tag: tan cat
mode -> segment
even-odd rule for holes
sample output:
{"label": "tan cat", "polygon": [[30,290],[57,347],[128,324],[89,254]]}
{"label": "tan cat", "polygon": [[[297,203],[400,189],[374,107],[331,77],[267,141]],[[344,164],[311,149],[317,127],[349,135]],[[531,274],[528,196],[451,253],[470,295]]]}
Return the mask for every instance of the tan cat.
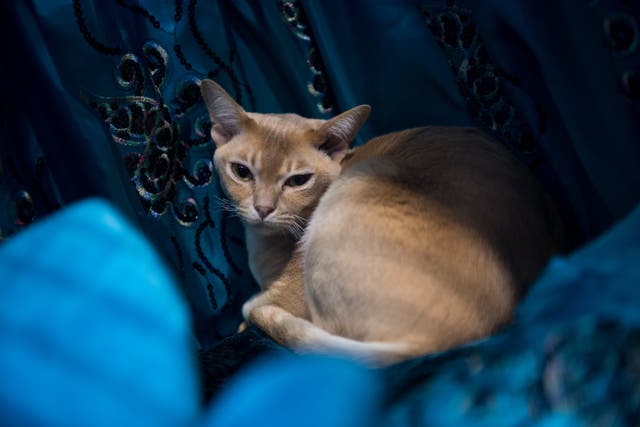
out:
{"label": "tan cat", "polygon": [[224,90],[212,81],[204,80],[200,86],[213,123],[212,136],[217,145],[214,161],[225,189],[245,224],[251,270],[264,291],[245,303],[242,315],[276,340],[299,351],[318,351],[354,357],[376,366],[446,349],[490,334],[509,320],[514,306],[549,258],[562,244],[560,223],[550,202],[530,173],[499,144],[475,129],[438,127],[411,129],[375,138],[362,147],[349,152],[349,144],[369,114],[369,106],[358,106],[328,121],[305,119],[296,115],[267,115],[245,112]]}

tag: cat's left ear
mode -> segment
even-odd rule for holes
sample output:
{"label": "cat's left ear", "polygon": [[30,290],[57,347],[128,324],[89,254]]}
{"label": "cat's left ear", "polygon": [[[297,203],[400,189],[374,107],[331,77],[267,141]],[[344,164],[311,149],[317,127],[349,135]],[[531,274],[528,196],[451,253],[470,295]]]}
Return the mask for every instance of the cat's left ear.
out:
{"label": "cat's left ear", "polygon": [[242,128],[250,119],[243,108],[237,103],[233,99],[220,85],[209,79],[205,79],[200,82],[200,90],[208,110],[212,125],[211,134],[216,146],[220,146],[227,143],[233,137],[240,132]]}
{"label": "cat's left ear", "polygon": [[326,152],[332,159],[339,162],[347,154],[350,144],[369,115],[371,109],[369,105],[360,105],[349,110],[329,120],[322,125],[318,131],[323,138],[318,147],[321,151]]}

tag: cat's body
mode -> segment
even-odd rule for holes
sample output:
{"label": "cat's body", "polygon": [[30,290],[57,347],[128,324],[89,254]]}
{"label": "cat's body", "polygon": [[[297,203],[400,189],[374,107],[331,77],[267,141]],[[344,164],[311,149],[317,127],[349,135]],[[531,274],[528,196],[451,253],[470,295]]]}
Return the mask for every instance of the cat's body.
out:
{"label": "cat's body", "polygon": [[496,143],[475,129],[435,127],[409,130],[376,138],[355,152],[342,173],[321,199],[304,236],[304,285],[312,323],[331,333],[356,340],[405,343],[407,353],[418,354],[441,350],[489,334],[509,320],[511,313],[525,286],[533,281],[556,247],[557,226],[545,196],[529,173]]}
{"label": "cat's body", "polygon": [[[245,317],[280,342],[300,350],[328,352],[353,356],[374,364],[390,363],[421,354],[438,351],[487,335],[508,321],[516,302],[560,244],[559,225],[550,203],[529,172],[508,154],[505,149],[477,130],[462,128],[431,128],[413,129],[379,137],[348,154],[348,145],[369,112],[360,106],[328,122],[280,118],[280,144],[299,147],[291,152],[244,133],[254,125],[238,129],[216,152],[216,166],[231,197],[241,207],[244,199],[227,177],[230,152],[242,152],[244,138],[268,158],[273,177],[283,174],[284,159],[302,162],[314,177],[315,191],[296,207],[301,222],[310,218],[300,245],[297,233],[245,219],[252,271],[265,290],[242,307]],[[230,102],[216,85],[202,89],[214,122],[225,123],[215,100],[222,104]],[[278,119],[246,112],[258,128],[269,129]],[[256,172],[252,199],[255,207],[260,177],[270,175],[262,165]],[[283,184],[274,215],[292,197]],[[291,132],[297,128],[303,132],[294,136]],[[320,158],[305,148],[313,147]]]}

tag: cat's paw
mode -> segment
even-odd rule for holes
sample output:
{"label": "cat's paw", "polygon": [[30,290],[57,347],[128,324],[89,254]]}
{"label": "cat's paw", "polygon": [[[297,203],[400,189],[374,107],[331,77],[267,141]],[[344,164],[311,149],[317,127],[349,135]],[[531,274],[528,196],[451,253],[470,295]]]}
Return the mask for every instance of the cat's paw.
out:
{"label": "cat's paw", "polygon": [[266,304],[265,292],[262,292],[253,296],[243,304],[242,309],[242,314],[245,321],[248,321],[251,311],[257,307]]}
{"label": "cat's paw", "polygon": [[245,331],[246,330],[248,326],[248,322],[246,321],[244,321],[238,326],[237,333],[241,333]]}

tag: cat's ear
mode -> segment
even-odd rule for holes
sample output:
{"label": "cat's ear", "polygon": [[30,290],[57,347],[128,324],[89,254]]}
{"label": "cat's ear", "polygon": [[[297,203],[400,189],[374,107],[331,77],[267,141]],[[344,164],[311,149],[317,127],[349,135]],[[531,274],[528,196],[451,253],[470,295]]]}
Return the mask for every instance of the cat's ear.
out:
{"label": "cat's ear", "polygon": [[340,161],[347,154],[350,144],[355,137],[357,133],[366,120],[371,110],[370,106],[366,105],[360,105],[349,110],[329,120],[322,125],[318,131],[321,135],[322,139],[318,146],[319,149],[327,153],[333,160]]}
{"label": "cat's ear", "polygon": [[211,130],[211,135],[216,145],[220,146],[226,143],[232,138],[239,133],[249,119],[243,108],[237,103],[233,99],[220,85],[209,79],[200,81],[200,90],[208,110],[212,125]]}

